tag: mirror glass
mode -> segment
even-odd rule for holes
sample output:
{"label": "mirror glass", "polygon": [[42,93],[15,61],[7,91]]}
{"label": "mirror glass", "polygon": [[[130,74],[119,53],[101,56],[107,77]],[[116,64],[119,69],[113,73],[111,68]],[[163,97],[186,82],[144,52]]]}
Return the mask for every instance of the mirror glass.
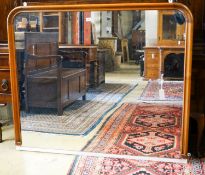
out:
{"label": "mirror glass", "polygon": [[92,153],[102,153],[112,155],[146,156],[159,157],[180,158],[180,146],[182,119],[184,74],[184,65],[185,21],[183,15],[177,11],[153,10],[137,11],[105,11],[71,12],[38,12],[22,13],[15,17],[15,38],[20,106],[22,137],[23,146],[74,151]]}

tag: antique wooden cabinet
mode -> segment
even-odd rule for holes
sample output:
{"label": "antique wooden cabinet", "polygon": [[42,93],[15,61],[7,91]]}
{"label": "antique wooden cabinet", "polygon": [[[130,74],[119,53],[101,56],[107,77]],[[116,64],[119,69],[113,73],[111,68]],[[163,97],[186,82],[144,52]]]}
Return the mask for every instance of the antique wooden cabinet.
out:
{"label": "antique wooden cabinet", "polygon": [[0,103],[7,103],[11,101],[11,95],[10,78],[10,72],[8,58],[9,57],[8,48],[7,44],[0,44]]}
{"label": "antique wooden cabinet", "polygon": [[[162,10],[158,11],[158,18],[157,39],[152,45],[148,45],[144,47],[145,54],[144,55],[144,71],[145,69],[144,75],[145,79],[157,79],[161,78],[162,75],[165,75],[167,79],[168,78],[175,79],[179,79],[183,77],[182,73],[184,69],[183,65],[184,59],[179,57],[183,57],[184,50],[185,30],[185,20],[184,16],[180,12],[174,11],[165,11]],[[167,64],[176,64],[174,65],[166,65],[165,59],[170,56],[174,59]],[[172,70],[176,72],[174,73],[172,78],[171,72],[168,76],[167,71],[167,69],[172,69]],[[180,16],[180,21],[178,21],[178,16]],[[180,68],[173,68],[174,66]],[[179,70],[174,70],[176,69],[181,69]]]}
{"label": "antique wooden cabinet", "polygon": [[[184,50],[184,46],[147,46],[149,47],[144,47],[145,53],[145,58],[144,77],[147,79],[157,79],[161,78],[162,73],[163,74],[165,79],[166,78],[177,79],[181,79],[183,78],[183,74],[182,73],[184,70],[184,63],[183,65],[184,60],[183,56]],[[170,63],[171,62],[168,63],[169,65],[167,65],[171,67],[167,67],[165,63],[169,56],[173,58],[170,59],[175,59],[174,61],[174,65],[170,65],[172,62]],[[176,71],[175,74],[169,74],[166,72],[171,71],[173,72]],[[176,65],[177,63],[177,67],[173,67]]]}
{"label": "antique wooden cabinet", "polygon": [[171,11],[165,11],[161,10],[158,14],[158,45],[183,45],[184,43],[184,39],[185,25],[183,24],[179,24],[175,21],[178,19],[177,16],[181,15],[181,20],[184,20],[184,21],[179,21],[184,23],[185,20],[185,18],[182,16],[184,15],[179,12]]}

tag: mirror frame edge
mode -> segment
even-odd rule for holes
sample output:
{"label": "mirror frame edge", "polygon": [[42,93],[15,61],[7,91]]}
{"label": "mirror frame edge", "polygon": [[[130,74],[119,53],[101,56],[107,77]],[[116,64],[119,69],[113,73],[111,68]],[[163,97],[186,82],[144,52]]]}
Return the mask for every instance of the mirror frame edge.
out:
{"label": "mirror frame edge", "polygon": [[22,6],[14,8],[9,14],[7,20],[8,46],[9,44],[9,59],[10,73],[11,83],[12,109],[14,125],[15,138],[15,142],[16,146],[21,146],[22,144],[20,117],[19,93],[17,77],[17,68],[16,61],[14,33],[14,29],[13,25],[14,23],[14,19],[16,15],[22,12],[45,11],[89,11],[93,10],[97,11],[104,10],[137,10],[135,9],[144,10],[160,10],[164,9],[169,10],[178,10],[182,12],[185,16],[186,20],[186,32],[185,53],[184,58],[186,58],[184,64],[184,89],[183,98],[182,127],[181,131],[182,131],[181,139],[180,144],[180,150],[182,155],[187,155],[188,151],[189,124],[190,105],[191,87],[192,58],[193,36],[193,17],[191,11],[184,5],[180,3],[125,3],[119,2],[121,3],[103,4],[81,4],[77,5],[75,4],[51,5],[45,6],[41,5],[37,6]]}

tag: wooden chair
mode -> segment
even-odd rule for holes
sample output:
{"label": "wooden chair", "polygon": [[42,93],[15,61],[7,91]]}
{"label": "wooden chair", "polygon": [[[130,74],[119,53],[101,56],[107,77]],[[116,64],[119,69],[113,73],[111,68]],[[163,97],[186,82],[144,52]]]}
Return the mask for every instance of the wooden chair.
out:
{"label": "wooden chair", "polygon": [[[24,76],[25,76],[25,108],[28,113],[31,108],[53,108],[57,109],[58,116],[63,114],[63,108],[72,103],[79,98],[82,97],[85,99],[86,91],[86,72],[84,68],[63,68],[62,65],[63,57],[60,55],[58,55],[58,42],[47,42],[40,40],[37,32],[35,41],[27,44],[26,46]],[[34,37],[33,34],[29,37]],[[47,40],[51,40],[49,37]]]}

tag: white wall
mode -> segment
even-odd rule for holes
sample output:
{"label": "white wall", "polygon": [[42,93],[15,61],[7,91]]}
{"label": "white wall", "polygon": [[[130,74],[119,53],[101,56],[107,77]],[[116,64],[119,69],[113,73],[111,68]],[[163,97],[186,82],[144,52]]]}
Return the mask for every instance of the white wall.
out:
{"label": "white wall", "polygon": [[155,45],[157,44],[157,37],[158,21],[158,11],[156,10],[148,10],[150,11],[145,11],[145,28],[146,32],[145,36],[146,40],[146,46]]}
{"label": "white wall", "polygon": [[102,23],[101,29],[101,33],[102,35],[100,36],[105,37],[112,37],[112,11],[103,11],[101,12],[102,18],[101,25]]}

